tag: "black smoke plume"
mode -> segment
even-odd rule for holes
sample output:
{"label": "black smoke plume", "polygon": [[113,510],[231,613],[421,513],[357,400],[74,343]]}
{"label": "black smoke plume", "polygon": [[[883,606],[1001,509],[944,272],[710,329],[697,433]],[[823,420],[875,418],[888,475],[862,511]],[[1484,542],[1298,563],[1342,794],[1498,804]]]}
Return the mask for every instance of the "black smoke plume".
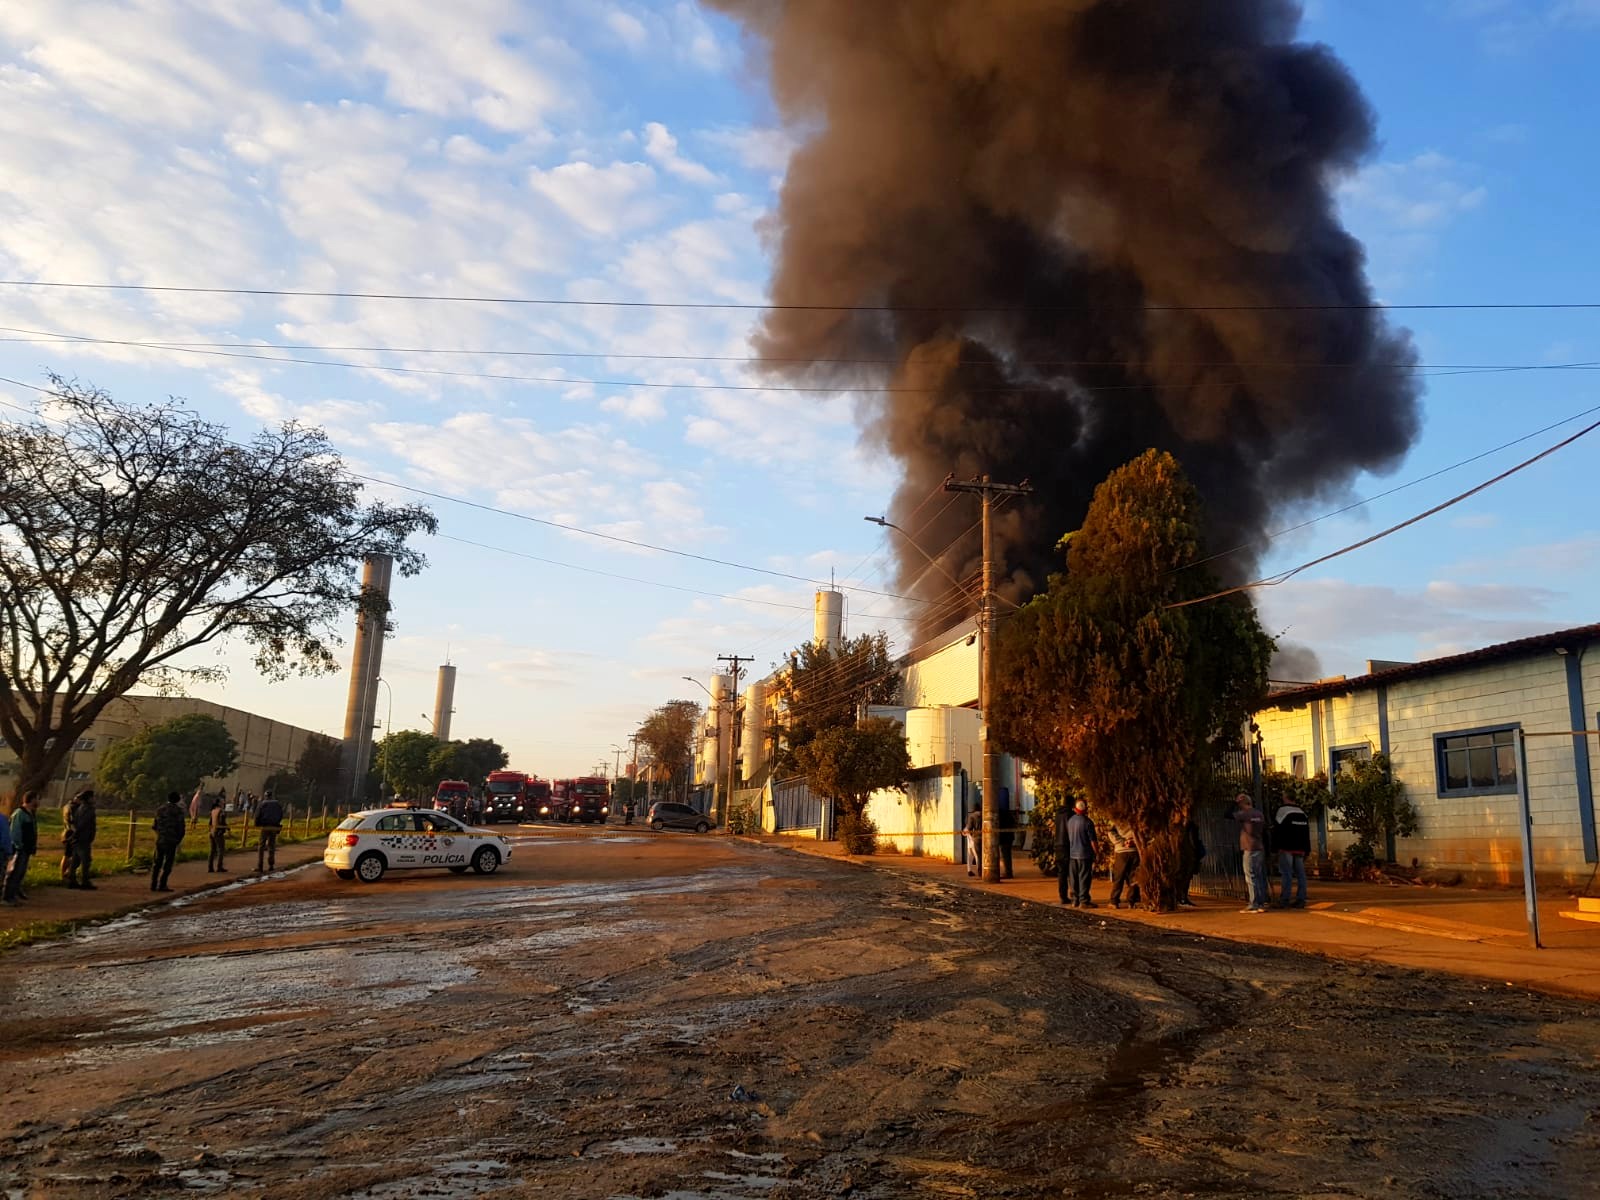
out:
{"label": "black smoke plume", "polygon": [[[1025,596],[1060,564],[1054,543],[1080,521],[1094,488],[1108,472],[1153,445],[1175,453],[1206,501],[1212,549],[1250,546],[1212,564],[1222,577],[1238,581],[1256,568],[1263,534],[1277,514],[1341,493],[1355,472],[1395,466],[1419,427],[1412,343],[1373,309],[1360,246],[1337,222],[1331,188],[1372,149],[1373,117],[1352,78],[1326,47],[1293,42],[1301,14],[1289,0],[708,0],[743,21],[770,54],[770,83],[780,115],[801,140],[782,188],[772,303],[756,346],[771,370],[801,383],[896,389],[868,401],[867,433],[905,465],[891,512],[960,579],[977,571],[976,499],[966,496],[930,522],[944,498],[912,511],[947,474],[1033,482],[1035,495],[1005,511],[996,531],[1011,594]],[[951,581],[902,545],[900,585],[927,599],[946,600]],[[929,609],[925,627],[952,624],[958,608]]]}

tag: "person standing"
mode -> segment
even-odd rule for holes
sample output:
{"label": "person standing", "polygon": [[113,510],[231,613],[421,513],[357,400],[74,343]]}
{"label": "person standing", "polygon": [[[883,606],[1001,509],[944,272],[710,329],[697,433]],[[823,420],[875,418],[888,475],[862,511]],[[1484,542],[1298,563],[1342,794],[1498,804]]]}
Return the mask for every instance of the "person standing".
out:
{"label": "person standing", "polygon": [[[1310,847],[1310,822],[1305,810],[1292,803],[1285,803],[1278,808],[1274,816],[1273,829],[1273,843],[1278,855],[1280,880],[1279,907],[1305,908],[1307,899],[1307,883],[1306,860]],[[1291,883],[1296,885],[1296,898],[1290,902]]]}
{"label": "person standing", "polygon": [[1176,904],[1182,907],[1196,907],[1189,894],[1191,882],[1206,854],[1206,848],[1201,837],[1198,822],[1191,812],[1186,824],[1180,845],[1179,868],[1176,890]]}
{"label": "person standing", "polygon": [[205,810],[206,796],[201,783],[196,788],[190,800],[188,812],[189,823],[191,828],[198,824],[200,817]]}
{"label": "person standing", "polygon": [[[12,828],[10,818],[0,813],[0,876],[9,876],[14,852]],[[4,898],[6,903],[13,903],[8,898]],[[0,892],[2,898],[4,892]]]}
{"label": "person standing", "polygon": [[997,848],[1001,877],[1008,879],[1013,878],[1013,850],[1016,826],[1015,812],[1010,805],[1009,789],[1002,787],[999,791],[999,807],[997,817]]}
{"label": "person standing", "polygon": [[92,861],[92,848],[97,832],[97,813],[95,803],[95,794],[92,789],[83,789],[70,801],[64,814],[63,845],[64,854],[62,867],[63,881],[68,888],[95,890],[95,886],[90,880]]}
{"label": "person standing", "polygon": [[1236,798],[1233,819],[1240,823],[1239,843],[1242,856],[1242,868],[1246,879],[1248,895],[1248,906],[1241,911],[1247,913],[1264,913],[1267,909],[1267,888],[1265,866],[1265,819],[1248,794],[1240,792]]}
{"label": "person standing", "polygon": [[272,791],[267,791],[263,795],[256,812],[255,819],[258,832],[258,873],[275,868],[276,844],[283,821],[283,809]]}
{"label": "person standing", "polygon": [[1112,852],[1110,870],[1110,898],[1113,908],[1120,908],[1123,892],[1127,889],[1129,908],[1137,907],[1140,897],[1140,889],[1135,877],[1139,861],[1139,856],[1134,838],[1117,824],[1108,827],[1108,839]]}
{"label": "person standing", "polygon": [[1097,908],[1090,896],[1093,869],[1098,849],[1097,833],[1093,822],[1087,815],[1087,806],[1085,800],[1080,799],[1075,802],[1073,814],[1066,823],[1066,828],[1073,907]]}
{"label": "person standing", "polygon": [[967,873],[969,877],[976,875],[981,878],[982,872],[982,824],[981,807],[974,806],[968,814],[963,828],[967,854]]}
{"label": "person standing", "polygon": [[31,857],[37,852],[37,792],[25,792],[16,810],[11,816],[9,823],[12,847],[11,857],[4,876],[3,897],[5,902],[14,904],[27,899],[23,886]]}
{"label": "person standing", "polygon": [[210,812],[210,844],[208,862],[208,873],[217,872],[227,873],[227,869],[224,864],[228,831],[228,822],[226,808],[220,800],[213,800]]}
{"label": "person standing", "polygon": [[168,882],[175,860],[176,852],[187,830],[186,818],[179,793],[171,792],[164,803],[157,808],[153,821],[156,838],[156,847],[151,873],[151,891],[171,892]]}

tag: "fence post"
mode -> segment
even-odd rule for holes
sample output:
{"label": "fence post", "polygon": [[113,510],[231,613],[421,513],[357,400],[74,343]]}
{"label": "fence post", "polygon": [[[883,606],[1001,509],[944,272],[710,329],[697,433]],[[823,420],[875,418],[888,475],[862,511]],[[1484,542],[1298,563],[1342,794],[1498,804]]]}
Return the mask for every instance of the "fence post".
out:
{"label": "fence post", "polygon": [[240,836],[240,848],[243,850],[248,848],[248,837],[250,829],[250,814],[247,809],[243,815]]}
{"label": "fence post", "polygon": [[136,814],[134,810],[128,810],[129,823],[126,860],[131,864],[134,857],[136,833]]}

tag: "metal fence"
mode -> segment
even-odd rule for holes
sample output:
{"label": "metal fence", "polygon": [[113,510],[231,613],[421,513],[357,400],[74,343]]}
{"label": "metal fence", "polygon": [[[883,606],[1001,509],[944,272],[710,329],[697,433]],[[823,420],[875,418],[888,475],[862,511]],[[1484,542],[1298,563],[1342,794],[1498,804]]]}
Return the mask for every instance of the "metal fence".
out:
{"label": "metal fence", "polygon": [[784,780],[773,780],[771,784],[774,819],[774,831],[779,833],[804,830],[823,831],[825,815],[825,801],[811,792],[801,777],[796,777]]}

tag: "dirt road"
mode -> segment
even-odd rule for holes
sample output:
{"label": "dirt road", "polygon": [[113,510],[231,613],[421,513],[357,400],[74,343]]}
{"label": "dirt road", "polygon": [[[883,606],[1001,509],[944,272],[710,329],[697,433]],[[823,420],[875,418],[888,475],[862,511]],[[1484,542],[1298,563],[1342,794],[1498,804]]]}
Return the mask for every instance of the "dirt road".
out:
{"label": "dirt road", "polygon": [[366,888],[311,870],[170,907],[0,958],[0,1001],[11,1016],[0,1044],[0,1131],[14,1131],[0,1162],[0,1189],[21,1196],[419,1197],[1205,1196],[1600,1197],[1600,1016],[1594,1006],[1451,978],[1332,962],[1121,923],[712,838],[613,831],[525,836],[510,870],[493,877],[395,876]]}

